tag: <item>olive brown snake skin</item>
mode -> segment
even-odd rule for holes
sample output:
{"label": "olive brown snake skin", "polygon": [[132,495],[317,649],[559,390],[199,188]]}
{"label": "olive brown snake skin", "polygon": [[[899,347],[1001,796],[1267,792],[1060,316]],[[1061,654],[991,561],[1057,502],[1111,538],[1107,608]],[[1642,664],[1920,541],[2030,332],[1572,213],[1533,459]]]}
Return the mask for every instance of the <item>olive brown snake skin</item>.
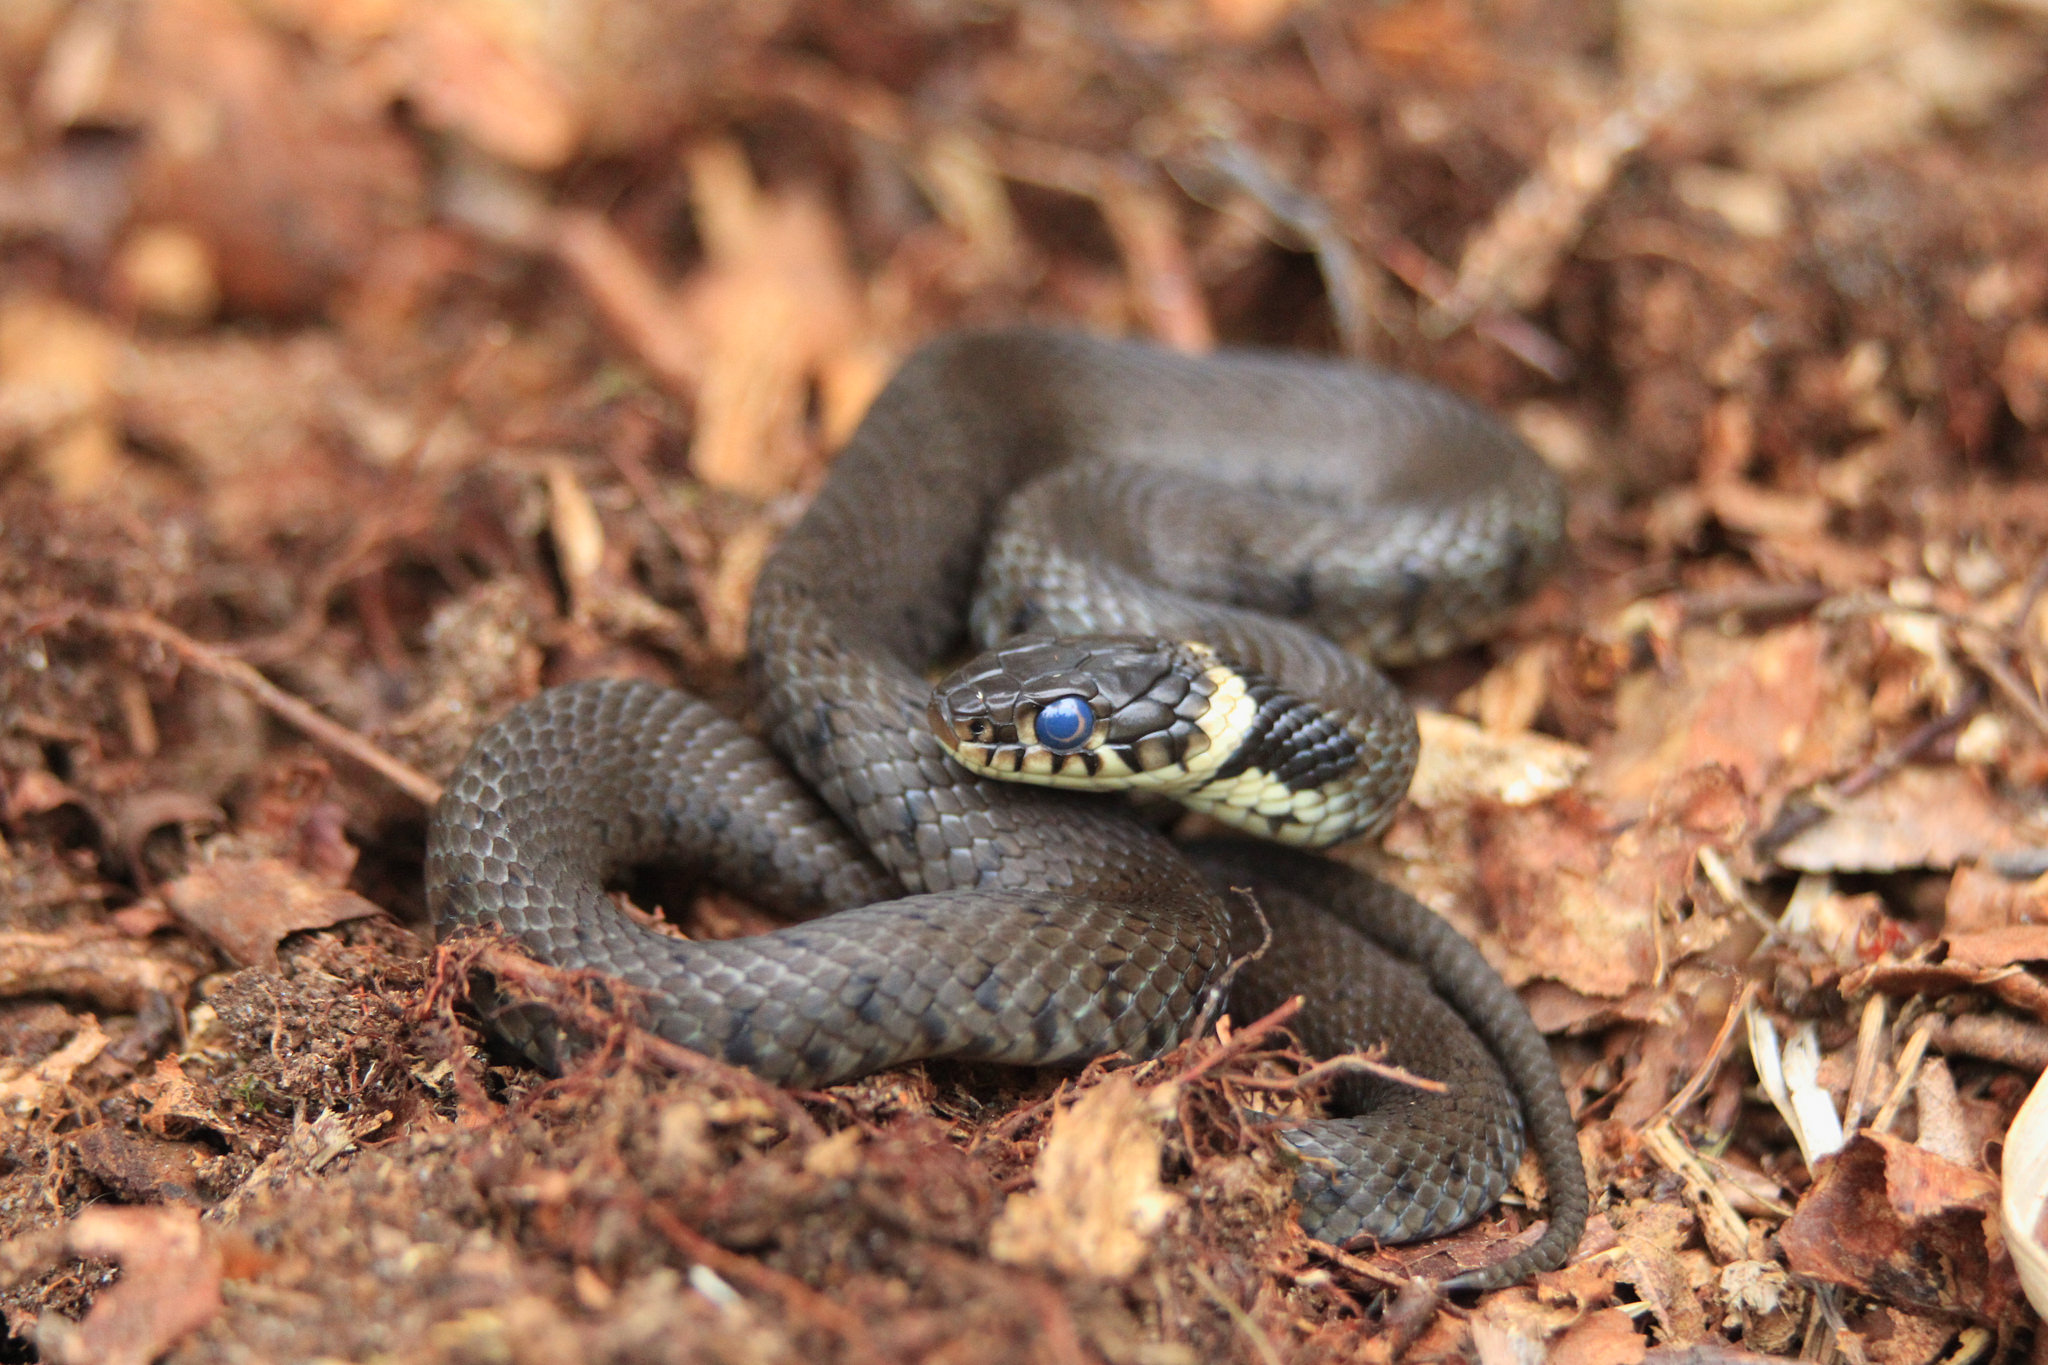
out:
{"label": "olive brown snake skin", "polygon": [[[1550,1224],[1538,1241],[1454,1284],[1489,1288],[1562,1263],[1583,1230],[1588,1201],[1572,1120],[1553,1062],[1518,1000],[1460,935],[1407,897],[1325,858],[1244,840],[1177,846],[1117,799],[976,778],[951,759],[928,724],[929,671],[961,655],[984,546],[1015,541],[1004,505],[1057,527],[1035,587],[996,578],[972,614],[984,634],[1043,630],[1254,639],[1265,672],[1299,691],[1335,650],[1255,612],[1284,611],[1384,658],[1449,648],[1486,629],[1557,554],[1563,494],[1535,456],[1487,416],[1438,389],[1355,365],[1239,352],[1196,359],[1053,331],[955,333],[919,350],[884,391],[760,576],[753,600],[749,655],[771,751],[697,699],[643,682],[584,682],[542,693],[485,733],[451,780],[430,825],[426,883],[437,932],[497,925],[545,962],[600,970],[638,989],[649,1026],[668,1039],[792,1085],[823,1085],[920,1057],[1068,1065],[1108,1052],[1157,1055],[1196,1027],[1230,960],[1261,942],[1234,888],[1253,889],[1273,940],[1233,983],[1233,1011],[1250,1018],[1298,992],[1308,999],[1295,1024],[1308,1048],[1330,1054],[1385,1040],[1391,1062],[1448,1084],[1445,1095],[1361,1080],[1338,1091],[1339,1117],[1290,1127],[1306,1231],[1322,1239],[1413,1240],[1467,1223],[1499,1199],[1527,1138],[1547,1176]],[[604,876],[659,857],[806,921],[751,939],[683,942],[631,923],[601,892]],[[1400,797],[1414,760],[1414,719],[1380,681],[1359,742],[1377,823]],[[1227,603],[1219,615],[1153,580]],[[535,1051],[514,1010],[499,1025]],[[1081,538],[1105,542],[1098,565]]]}

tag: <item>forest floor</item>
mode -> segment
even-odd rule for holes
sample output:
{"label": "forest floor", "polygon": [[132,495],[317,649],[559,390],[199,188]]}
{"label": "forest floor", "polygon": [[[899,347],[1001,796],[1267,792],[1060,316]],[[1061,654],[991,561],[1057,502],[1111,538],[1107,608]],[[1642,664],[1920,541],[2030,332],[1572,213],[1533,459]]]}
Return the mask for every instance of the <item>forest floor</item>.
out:
{"label": "forest floor", "polygon": [[[590,0],[8,0],[0,24],[0,1362],[897,1362],[1709,1361],[1774,1356],[1894,1364],[2043,1357],[1999,1212],[2001,1143],[2048,1045],[2048,11],[2039,0],[1326,0]],[[1485,649],[1405,673],[1430,750],[1411,802],[1380,846],[1340,852],[1409,888],[1477,941],[1549,1033],[1579,1120],[1597,1211],[1572,1265],[1483,1298],[1443,1301],[1410,1284],[1493,1257],[1541,1217],[1540,1187],[1446,1243],[1338,1252],[1301,1237],[1268,1114],[1307,1106],[1280,1033],[1245,1032],[1069,1076],[934,1064],[795,1095],[642,1038],[569,992],[609,1044],[553,1080],[491,1046],[462,998],[473,955],[433,952],[420,885],[426,805],[481,727],[542,685],[601,674],[676,681],[742,715],[745,606],[756,571],[893,365],[943,328],[1026,318],[1200,348],[1247,343],[1355,355],[1435,379],[1501,412],[1572,484],[1572,563]],[[759,917],[719,893],[665,899],[693,933],[744,933]]]}

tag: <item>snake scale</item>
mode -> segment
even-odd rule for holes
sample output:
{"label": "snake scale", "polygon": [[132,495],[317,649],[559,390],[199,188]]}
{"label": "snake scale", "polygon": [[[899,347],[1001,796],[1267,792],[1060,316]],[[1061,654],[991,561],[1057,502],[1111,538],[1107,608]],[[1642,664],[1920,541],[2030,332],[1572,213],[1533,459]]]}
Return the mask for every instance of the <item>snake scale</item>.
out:
{"label": "snake scale", "polygon": [[[1231,985],[1233,1010],[1249,1018],[1300,992],[1303,1043],[1327,1054],[1385,1041],[1390,1061],[1448,1084],[1443,1095],[1361,1079],[1339,1086],[1336,1117],[1288,1127],[1305,1230],[1321,1239],[1413,1240],[1467,1223],[1499,1199],[1528,1139],[1547,1177],[1550,1223],[1538,1241],[1452,1284],[1483,1289],[1562,1263],[1583,1230],[1588,1198],[1567,1101],[1546,1047],[1515,996],[1456,931],[1404,895],[1324,858],[1242,839],[1178,845],[1126,802],[995,781],[964,770],[935,735],[930,670],[961,654],[971,622],[987,646],[1018,629],[1224,639],[1257,653],[1266,696],[1303,694],[1341,651],[1270,613],[1293,617],[1384,659],[1444,650],[1486,630],[1555,556],[1562,536],[1562,491],[1534,455],[1485,414],[1433,386],[1360,366],[1251,352],[1194,358],[1061,332],[1026,329],[942,336],[911,357],[884,390],[758,578],[750,621],[750,667],[770,750],[699,699],[639,681],[584,682],[543,692],[484,734],[452,779],[430,825],[426,880],[436,931],[497,925],[547,963],[600,970],[638,990],[649,1025],[669,1039],[791,1085],[824,1085],[919,1057],[1065,1065],[1113,1051],[1155,1056],[1196,1028],[1234,957],[1261,946],[1263,930],[1230,887],[1252,890],[1271,939]],[[655,859],[680,864],[801,922],[755,938],[684,942],[631,923],[601,892],[605,876]],[[1404,791],[1416,747],[1413,718],[1387,683],[1368,673],[1352,730],[1373,826]],[[512,1007],[498,1027],[538,1056],[550,1035]]]}

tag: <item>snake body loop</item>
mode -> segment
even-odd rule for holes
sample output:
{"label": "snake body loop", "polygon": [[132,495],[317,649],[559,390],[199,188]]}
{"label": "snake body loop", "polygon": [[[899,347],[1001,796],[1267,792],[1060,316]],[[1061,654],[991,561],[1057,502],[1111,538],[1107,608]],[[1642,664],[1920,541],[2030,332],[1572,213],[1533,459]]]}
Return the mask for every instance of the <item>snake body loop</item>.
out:
{"label": "snake body loop", "polygon": [[[1183,357],[1055,332],[1020,331],[947,336],[914,355],[885,390],[759,578],[750,625],[750,663],[773,756],[698,700],[642,683],[587,683],[545,692],[486,733],[452,779],[430,829],[426,880],[437,929],[496,924],[545,961],[606,971],[641,991],[650,1024],[665,1037],[791,1084],[819,1085],[925,1056],[1060,1065],[1118,1050],[1144,1056],[1174,1045],[1196,1021],[1231,955],[1257,940],[1215,887],[1254,886],[1274,928],[1274,946],[1237,984],[1240,1009],[1306,991],[1305,1042],[1331,1052],[1388,1040],[1395,1062],[1451,1083],[1448,1096],[1354,1088],[1339,1098],[1362,1115],[1294,1129],[1306,1230],[1327,1240],[1426,1236],[1470,1220],[1499,1197],[1528,1133],[1548,1176],[1552,1222],[1539,1242],[1458,1283],[1483,1288],[1562,1262],[1582,1230],[1587,1200],[1569,1113],[1545,1047],[1515,998],[1465,941],[1412,901],[1324,859],[1242,844],[1186,852],[1115,803],[979,778],[952,761],[929,726],[927,670],[964,646],[970,621],[989,644],[1020,628],[1200,639],[1305,697],[1352,661],[1321,637],[1269,617],[1276,609],[1387,656],[1442,649],[1485,627],[1557,552],[1563,499],[1539,461],[1491,420],[1441,390],[1358,367],[1267,356]],[[684,943],[628,922],[601,893],[605,875],[659,857],[680,860],[805,922],[752,939]],[[1384,679],[1351,673],[1361,769],[1369,799],[1390,810],[1414,762],[1414,722]]]}

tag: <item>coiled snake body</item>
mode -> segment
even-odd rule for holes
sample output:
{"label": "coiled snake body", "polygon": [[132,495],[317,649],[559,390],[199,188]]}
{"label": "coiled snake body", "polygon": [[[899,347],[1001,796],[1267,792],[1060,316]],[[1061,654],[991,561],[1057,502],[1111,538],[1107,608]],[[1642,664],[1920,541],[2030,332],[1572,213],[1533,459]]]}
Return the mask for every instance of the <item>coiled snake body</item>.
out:
{"label": "coiled snake body", "polygon": [[[1180,847],[1116,802],[994,781],[965,771],[935,736],[928,668],[961,650],[985,548],[993,567],[972,617],[987,644],[1016,630],[1109,633],[1203,642],[1244,666],[1269,698],[1347,687],[1343,726],[1317,732],[1357,760],[1360,828],[1380,823],[1404,790],[1414,757],[1414,720],[1388,685],[1323,640],[1265,614],[1278,610],[1387,657],[1448,647],[1486,627],[1556,552],[1563,499],[1539,461],[1495,423],[1439,389],[1346,364],[1240,354],[1194,359],[1061,333],[1019,331],[942,337],[912,357],[881,395],[755,587],[749,651],[772,753],[697,699],[639,682],[583,683],[542,693],[486,733],[452,779],[430,827],[426,882],[437,930],[496,924],[546,962],[599,969],[638,989],[661,1035],[786,1083],[817,1086],[924,1056],[1059,1065],[1118,1050],[1144,1057],[1173,1045],[1196,1021],[1233,952],[1258,946],[1259,932],[1217,887],[1254,887],[1273,940],[1232,986],[1240,1013],[1304,992],[1303,1042],[1328,1053],[1386,1041],[1390,1061],[1448,1083],[1447,1095],[1356,1082],[1337,1099],[1357,1116],[1302,1124],[1284,1136],[1302,1156],[1303,1227],[1320,1238],[1414,1239],[1465,1223],[1496,1201],[1520,1157],[1524,1119],[1549,1183],[1551,1224],[1538,1243],[1457,1283],[1484,1288],[1563,1261],[1583,1228],[1587,1198],[1568,1106],[1546,1049],[1516,998],[1457,933],[1407,897],[1322,858],[1244,841]],[[601,893],[605,875],[656,858],[684,863],[804,922],[752,939],[684,943],[632,924]],[[1266,757],[1267,778],[1329,766]],[[1269,823],[1299,822],[1284,788]],[[535,1048],[512,1013],[500,1025]]]}

